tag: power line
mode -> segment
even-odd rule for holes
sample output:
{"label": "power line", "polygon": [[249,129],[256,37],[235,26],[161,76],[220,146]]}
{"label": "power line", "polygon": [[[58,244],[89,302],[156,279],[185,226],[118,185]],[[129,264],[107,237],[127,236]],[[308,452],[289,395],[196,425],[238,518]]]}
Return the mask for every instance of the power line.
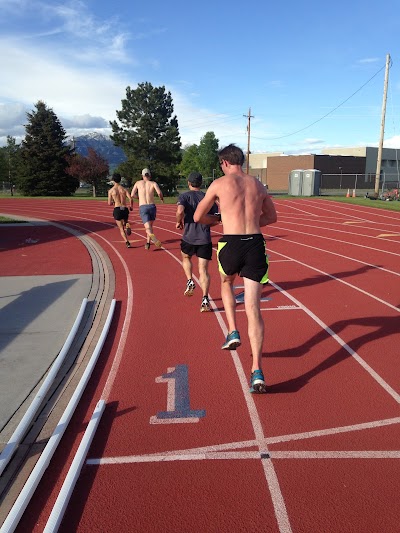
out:
{"label": "power line", "polygon": [[[273,140],[277,140],[291,136],[301,132],[307,129],[321,121],[333,113],[347,102],[362,89],[376,77],[380,72],[386,68],[386,64],[376,72],[372,77],[341,103],[327,113],[315,121],[308,125],[300,129],[288,134],[282,136],[276,137],[266,137],[262,138],[258,137],[253,137],[262,140],[266,140],[270,141]],[[389,69],[392,64],[392,60],[389,67]]]}

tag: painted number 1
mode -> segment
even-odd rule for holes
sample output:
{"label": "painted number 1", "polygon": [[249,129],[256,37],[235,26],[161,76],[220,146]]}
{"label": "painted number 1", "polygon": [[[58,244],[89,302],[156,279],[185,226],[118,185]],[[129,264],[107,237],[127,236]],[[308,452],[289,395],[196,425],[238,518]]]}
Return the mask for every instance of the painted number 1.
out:
{"label": "painted number 1", "polygon": [[205,410],[190,410],[190,403],[188,373],[188,369],[187,365],[177,365],[176,367],[168,368],[168,373],[156,378],[157,383],[168,383],[167,398],[167,411],[158,412],[156,416],[150,417],[150,424],[183,423],[189,423],[198,422],[200,418],[205,417]]}

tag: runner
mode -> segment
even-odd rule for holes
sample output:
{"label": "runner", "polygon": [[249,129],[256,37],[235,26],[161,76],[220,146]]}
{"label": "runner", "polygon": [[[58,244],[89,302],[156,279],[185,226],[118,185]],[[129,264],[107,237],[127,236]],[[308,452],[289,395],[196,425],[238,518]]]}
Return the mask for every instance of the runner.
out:
{"label": "runner", "polygon": [[198,172],[191,172],[188,177],[188,181],[189,191],[181,194],[178,198],[176,216],[176,228],[184,230],[181,242],[182,265],[187,278],[187,282],[184,294],[186,296],[192,296],[195,288],[195,284],[192,278],[192,256],[196,255],[198,258],[198,264],[200,283],[203,293],[202,301],[200,309],[201,312],[206,312],[211,310],[209,299],[209,294],[210,278],[208,270],[208,266],[212,256],[212,247],[210,230],[210,226],[220,223],[221,217],[215,213],[218,213],[218,207],[215,203],[211,208],[210,213],[215,219],[213,223],[206,225],[193,222],[193,215],[199,202],[204,198],[205,193],[200,190],[202,185],[202,175]]}
{"label": "runner", "polygon": [[139,210],[142,221],[146,230],[147,237],[145,247],[146,251],[150,249],[150,243],[153,242],[157,247],[161,247],[161,243],[159,239],[157,239],[153,232],[153,223],[156,218],[156,206],[154,203],[154,191],[158,194],[160,200],[164,203],[163,195],[157,183],[152,180],[150,169],[146,168],[142,170],[142,175],[143,179],[138,181],[135,183],[131,193],[132,198],[139,198]]}
{"label": "runner", "polygon": [[240,346],[241,342],[236,323],[236,302],[233,286],[237,273],[244,278],[245,306],[248,323],[248,333],[252,351],[252,367],[250,381],[250,393],[266,393],[266,386],[261,364],[264,333],[264,323],[260,309],[260,301],[262,285],[268,282],[268,259],[266,253],[265,242],[260,228],[277,221],[277,217],[275,207],[263,184],[254,177],[243,173],[244,154],[241,149],[232,144],[219,151],[218,155],[224,176],[212,182],[204,198],[199,204],[194,215],[194,221],[206,224],[212,220],[208,213],[214,202],[218,199],[223,225],[224,235],[219,241],[217,254],[221,279],[221,294],[228,323],[228,335],[222,349],[233,350]]}
{"label": "runner", "polygon": [[[131,233],[130,225],[128,221],[129,211],[132,211],[132,198],[128,191],[120,185],[121,179],[121,175],[118,173],[113,173],[112,180],[114,184],[112,188],[108,192],[108,205],[114,205],[113,216],[116,222],[118,228],[127,248],[132,246],[127,238]],[[127,204],[127,200],[129,200],[129,210]]]}

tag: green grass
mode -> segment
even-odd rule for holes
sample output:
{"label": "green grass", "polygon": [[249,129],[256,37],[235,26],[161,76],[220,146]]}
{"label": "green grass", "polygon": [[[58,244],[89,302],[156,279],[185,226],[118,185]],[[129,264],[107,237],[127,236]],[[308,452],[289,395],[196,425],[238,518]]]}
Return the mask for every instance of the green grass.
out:
{"label": "green grass", "polygon": [[[285,199],[295,200],[302,199],[316,199],[322,201],[335,201],[352,205],[359,205],[378,208],[395,211],[400,211],[400,201],[394,201],[372,200],[363,197],[347,198],[344,196],[316,196],[310,197],[294,196],[290,196],[286,194],[277,194],[271,193],[274,200]],[[38,197],[22,196],[16,195],[11,197],[9,194],[0,193],[0,198],[14,199],[17,201],[20,199],[28,199],[26,198],[41,200],[41,199],[64,200],[79,200],[98,201],[107,202],[107,196],[99,196],[95,198],[88,196],[78,195],[67,197]],[[170,197],[164,197],[165,204],[176,204],[178,196],[172,196]],[[156,196],[155,203],[157,204],[161,204],[160,200]],[[137,206],[138,202],[136,198],[133,203]],[[183,190],[179,190],[179,194],[186,191],[187,189]]]}
{"label": "green grass", "polygon": [[19,223],[23,223],[26,221],[13,219],[7,217],[1,216],[0,214],[0,224],[4,224]]}
{"label": "green grass", "polygon": [[348,204],[379,208],[389,210],[396,211],[400,211],[400,201],[387,201],[376,199],[378,200],[372,200],[367,198],[361,197],[352,197],[348,198],[341,196],[320,196],[311,198],[318,199],[322,201],[327,200],[335,201]]}

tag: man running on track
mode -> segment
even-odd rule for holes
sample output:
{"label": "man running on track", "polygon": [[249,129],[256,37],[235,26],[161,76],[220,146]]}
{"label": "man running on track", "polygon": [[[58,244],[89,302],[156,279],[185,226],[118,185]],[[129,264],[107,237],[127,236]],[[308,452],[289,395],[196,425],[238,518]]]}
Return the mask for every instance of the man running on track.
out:
{"label": "man running on track", "polygon": [[252,353],[252,368],[250,380],[250,393],[266,393],[266,385],[262,369],[262,350],[264,334],[264,323],[260,309],[260,301],[262,285],[268,282],[268,258],[266,254],[265,242],[260,228],[277,221],[277,216],[275,207],[263,184],[254,177],[243,173],[244,154],[241,149],[231,143],[217,153],[224,176],[212,182],[204,198],[199,204],[194,215],[194,222],[209,223],[210,217],[207,213],[218,197],[223,226],[224,236],[219,240],[217,255],[221,280],[221,294],[228,323],[229,332],[222,349],[232,350],[237,348],[241,343],[236,324],[236,302],[233,287],[234,281],[238,273],[244,279],[245,307],[248,323],[248,332]]}
{"label": "man running on track", "polygon": [[156,218],[156,206],[154,203],[154,192],[157,192],[160,199],[164,204],[163,195],[157,183],[152,180],[150,169],[146,168],[142,170],[142,175],[143,179],[138,181],[135,183],[131,193],[132,198],[139,198],[139,212],[146,231],[147,237],[145,247],[146,251],[150,249],[150,242],[153,242],[157,247],[161,247],[161,243],[155,236],[153,232],[153,223]]}
{"label": "man running on track", "polygon": [[[128,220],[130,209],[132,212],[132,198],[128,191],[120,185],[121,177],[120,173],[114,173],[112,179],[114,185],[108,192],[108,205],[114,205],[113,215],[122,237],[127,247],[130,249],[131,245],[127,237],[131,234],[131,229]],[[129,200],[129,210],[127,206],[127,200]]]}
{"label": "man running on track", "polygon": [[200,190],[203,178],[199,172],[191,172],[188,177],[188,181],[189,191],[181,194],[178,198],[176,216],[176,229],[184,229],[181,244],[182,265],[187,279],[186,288],[184,292],[184,296],[192,296],[196,285],[192,279],[192,255],[198,256],[198,264],[200,283],[203,292],[203,296],[200,311],[206,312],[211,310],[208,293],[210,284],[210,278],[208,270],[208,266],[212,256],[212,246],[210,230],[210,225],[217,225],[221,220],[218,214],[218,208],[216,204],[213,205],[210,211],[215,220],[212,224],[206,225],[193,222],[193,215],[199,202],[204,198],[205,193]]}

